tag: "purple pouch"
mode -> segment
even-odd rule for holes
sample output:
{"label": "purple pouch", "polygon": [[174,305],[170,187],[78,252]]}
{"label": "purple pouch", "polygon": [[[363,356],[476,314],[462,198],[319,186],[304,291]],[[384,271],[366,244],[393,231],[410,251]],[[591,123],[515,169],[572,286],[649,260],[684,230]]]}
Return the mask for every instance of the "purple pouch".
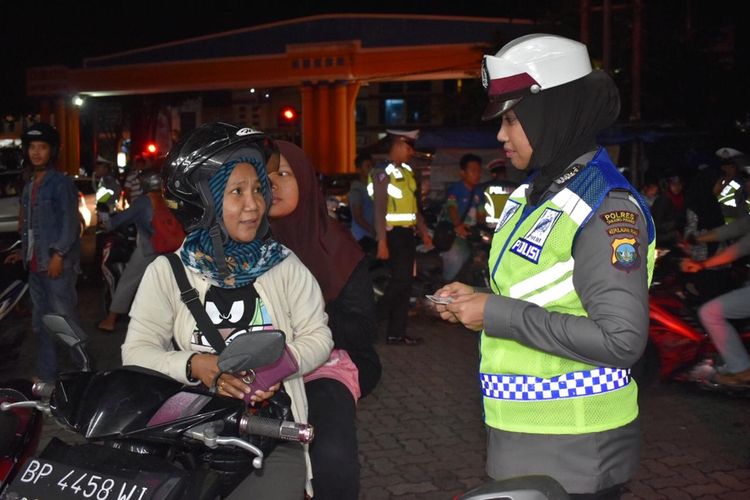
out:
{"label": "purple pouch", "polygon": [[296,360],[287,347],[285,347],[281,357],[273,363],[253,370],[248,370],[246,375],[241,379],[251,387],[251,392],[245,395],[244,399],[246,403],[250,403],[250,398],[257,390],[266,391],[272,386],[289,376],[295,374],[299,368]]}

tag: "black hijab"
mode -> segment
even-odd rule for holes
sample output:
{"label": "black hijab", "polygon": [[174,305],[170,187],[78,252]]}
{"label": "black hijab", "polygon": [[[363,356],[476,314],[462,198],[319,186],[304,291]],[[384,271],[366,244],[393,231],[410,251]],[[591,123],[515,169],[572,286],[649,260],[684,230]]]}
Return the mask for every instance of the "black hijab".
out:
{"label": "black hijab", "polygon": [[533,151],[529,165],[529,171],[539,171],[534,179],[529,201],[535,205],[553,181],[557,178],[579,157],[597,148],[596,137],[599,132],[612,124],[617,119],[620,109],[619,92],[613,80],[603,71],[595,70],[587,76],[566,84],[542,91],[538,94],[525,97],[513,108],[522,125]]}

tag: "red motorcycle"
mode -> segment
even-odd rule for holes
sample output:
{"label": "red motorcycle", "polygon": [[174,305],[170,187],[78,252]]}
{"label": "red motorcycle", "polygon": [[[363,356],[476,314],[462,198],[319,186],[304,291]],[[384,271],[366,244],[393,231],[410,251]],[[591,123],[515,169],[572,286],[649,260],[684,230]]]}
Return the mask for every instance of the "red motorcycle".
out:
{"label": "red motorcycle", "polygon": [[[712,298],[693,294],[687,290],[679,268],[679,256],[671,255],[666,259],[668,251],[657,250],[657,266],[654,272],[654,278],[649,297],[649,340],[642,359],[633,367],[633,376],[644,388],[658,379],[697,382],[704,388],[719,389],[724,388],[711,381],[716,371],[716,360],[719,355],[709,336],[704,330],[697,316],[698,307]],[[726,291],[741,285],[742,267],[727,272],[726,279],[723,284],[727,287]],[[736,324],[746,347],[750,347],[750,324]]]}
{"label": "red motorcycle", "polygon": [[[41,436],[43,419],[41,414],[33,408],[27,407],[17,407],[7,411],[0,412],[0,493],[16,476],[18,471],[35,452]],[[4,388],[0,388],[0,404],[28,401],[32,399],[31,383],[27,381],[16,380],[2,384]]]}

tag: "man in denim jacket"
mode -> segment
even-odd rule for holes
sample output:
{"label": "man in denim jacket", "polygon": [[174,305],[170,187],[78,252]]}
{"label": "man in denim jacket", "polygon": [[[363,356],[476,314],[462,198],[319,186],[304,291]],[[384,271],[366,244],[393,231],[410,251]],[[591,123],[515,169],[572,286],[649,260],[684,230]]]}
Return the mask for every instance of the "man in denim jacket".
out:
{"label": "man in denim jacket", "polygon": [[24,157],[33,169],[32,179],[25,185],[22,196],[19,229],[22,234],[22,253],[12,256],[12,261],[22,259],[29,271],[29,289],[33,304],[32,315],[32,327],[39,340],[39,348],[37,360],[37,378],[46,381],[54,381],[57,373],[57,361],[54,341],[42,326],[42,317],[49,313],[61,314],[73,321],[78,321],[76,283],[80,267],[80,229],[77,191],[72,180],[55,168],[59,147],[59,134],[52,126],[40,122],[27,129],[22,138]]}

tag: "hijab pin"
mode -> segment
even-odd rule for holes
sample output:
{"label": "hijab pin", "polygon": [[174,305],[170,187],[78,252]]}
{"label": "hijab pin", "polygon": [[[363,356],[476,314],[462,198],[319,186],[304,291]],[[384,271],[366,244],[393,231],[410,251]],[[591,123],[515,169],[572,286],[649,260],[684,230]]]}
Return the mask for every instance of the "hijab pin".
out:
{"label": "hijab pin", "polygon": [[541,87],[537,84],[533,84],[530,88],[530,90],[532,94],[536,94],[540,92],[541,91]]}

